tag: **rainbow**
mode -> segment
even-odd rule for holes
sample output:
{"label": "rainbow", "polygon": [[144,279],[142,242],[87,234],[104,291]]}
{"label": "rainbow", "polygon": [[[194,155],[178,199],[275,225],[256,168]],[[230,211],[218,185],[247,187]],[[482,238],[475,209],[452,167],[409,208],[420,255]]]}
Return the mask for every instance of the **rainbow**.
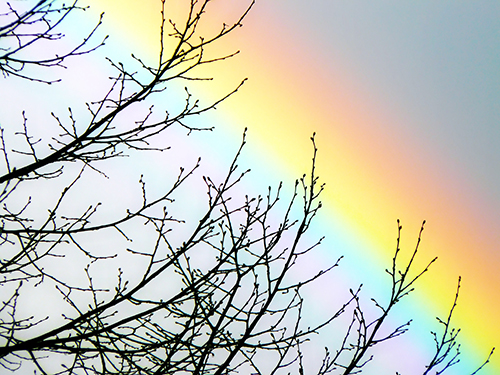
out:
{"label": "rainbow", "polygon": [[[311,238],[326,234],[326,240],[317,253],[317,259],[311,267],[334,261],[342,253],[347,259],[334,277],[340,284],[354,287],[360,282],[366,283],[366,297],[373,293],[382,300],[388,285],[384,269],[390,265],[396,242],[396,219],[400,218],[403,226],[403,249],[412,252],[421,222],[427,220],[417,266],[422,267],[436,255],[439,259],[417,285],[417,289],[393,318],[394,325],[413,317],[415,328],[389,345],[403,362],[419,365],[432,354],[433,344],[429,331],[439,329],[435,316],[446,317],[453,301],[458,275],[464,280],[453,325],[461,328],[462,361],[447,373],[470,373],[484,361],[491,348],[500,343],[500,325],[498,321],[500,290],[498,222],[475,184],[445,169],[447,161],[440,156],[439,148],[416,139],[407,126],[402,126],[401,111],[357,79],[348,61],[340,55],[334,59],[326,59],[321,46],[308,38],[307,30],[296,30],[289,26],[292,11],[277,12],[277,5],[257,3],[241,28],[211,50],[215,54],[242,51],[237,57],[210,66],[205,73],[216,78],[214,83],[197,86],[196,96],[208,102],[231,90],[245,77],[250,78],[238,93],[222,104],[209,119],[217,124],[215,133],[207,136],[211,143],[207,148],[220,151],[209,160],[214,168],[225,168],[234,154],[244,128],[249,127],[248,142],[242,163],[253,168],[249,183],[261,187],[280,178],[291,185],[295,178],[309,171],[312,149],[309,139],[314,131],[319,149],[318,174],[326,186],[323,200],[324,207]],[[159,3],[152,0],[140,2],[93,0],[91,12],[106,11],[105,28],[111,35],[108,51],[124,49],[154,58],[158,44]],[[246,1],[216,2],[207,17],[216,26],[221,18],[233,19],[245,6]],[[500,360],[497,354],[480,374],[487,375],[500,374]],[[328,294],[329,286],[322,285],[312,303],[320,303]],[[393,373],[394,359],[383,372],[379,367],[375,373]],[[192,142],[200,148],[202,143],[194,136]]]}

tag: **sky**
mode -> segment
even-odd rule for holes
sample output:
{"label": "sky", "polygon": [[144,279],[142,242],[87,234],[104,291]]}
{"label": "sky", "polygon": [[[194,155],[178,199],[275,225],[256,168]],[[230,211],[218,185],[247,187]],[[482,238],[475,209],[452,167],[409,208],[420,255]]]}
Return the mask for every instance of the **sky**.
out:
{"label": "sky", "polygon": [[[433,343],[429,331],[440,329],[434,316],[446,317],[453,300],[459,275],[463,280],[453,326],[461,328],[462,361],[446,373],[469,374],[484,361],[492,347],[500,344],[499,302],[500,298],[500,142],[500,4],[496,1],[382,1],[372,2],[340,1],[258,0],[243,25],[208,52],[215,55],[241,51],[236,57],[207,67],[202,73],[215,77],[213,82],[193,85],[194,94],[206,103],[233,89],[244,77],[249,79],[238,92],[199,122],[217,127],[212,133],[194,134],[175,149],[180,161],[189,162],[202,153],[206,168],[216,174],[226,169],[239,143],[244,128],[248,127],[248,142],[241,163],[253,169],[242,190],[260,191],[282,180],[291,187],[294,179],[309,171],[312,153],[310,137],[315,131],[318,150],[318,175],[327,186],[322,199],[324,206],[308,238],[327,237],[307,268],[313,269],[345,255],[339,270],[310,293],[310,319],[315,318],[319,310],[333,308],[339,301],[328,282],[347,288],[363,283],[367,305],[371,296],[386,299],[389,285],[384,269],[390,266],[397,235],[397,218],[403,224],[402,249],[409,253],[413,250],[422,221],[427,220],[416,267],[423,267],[435,256],[439,257],[389,323],[395,325],[413,317],[412,330],[388,344],[378,363],[366,368],[366,374],[393,373],[418,374],[425,359],[432,355]],[[102,67],[99,53],[125,59],[133,52],[154,60],[158,45],[159,2],[152,0],[136,3],[132,1],[91,0],[90,21],[102,10],[106,12],[101,33],[111,34],[106,47],[100,50],[79,77],[82,89],[66,94],[75,99],[98,92],[99,87],[85,87],[85,76]],[[207,29],[233,21],[249,2],[241,0],[216,0],[206,12]],[[481,373],[487,375],[500,373],[498,353]],[[136,165],[151,174],[161,163],[157,165]]]}
{"label": "sky", "polygon": [[[319,150],[319,174],[328,186],[323,198],[325,208],[316,232],[327,235],[321,259],[333,260],[338,253],[346,255],[345,274],[353,283],[362,282],[377,293],[384,291],[383,272],[394,250],[397,218],[403,223],[403,243],[408,251],[414,246],[421,222],[427,220],[420,257],[420,265],[438,255],[438,261],[421,281],[412,301],[406,301],[406,312],[436,329],[434,316],[445,317],[451,305],[458,277],[462,276],[462,286],[454,323],[461,328],[462,360],[450,373],[470,373],[499,341],[500,327],[498,322],[500,221],[499,128],[500,5],[495,2],[378,2],[370,4],[356,2],[292,1],[258,2],[240,30],[221,46],[222,51],[242,50],[240,55],[212,70],[218,87],[231,87],[243,77],[249,78],[243,89],[220,109],[224,120],[219,129],[232,135],[236,143],[243,126],[249,127],[249,163],[263,175],[255,175],[255,183],[271,181],[273,175],[296,177],[307,171],[311,153],[309,138],[316,131]],[[417,345],[423,356],[432,346],[432,338],[423,327]],[[500,363],[494,358],[484,374],[498,373]],[[406,345],[414,345],[418,338],[408,335]],[[230,14],[226,3],[216,11]],[[412,349],[407,349],[405,358],[412,358]]]}

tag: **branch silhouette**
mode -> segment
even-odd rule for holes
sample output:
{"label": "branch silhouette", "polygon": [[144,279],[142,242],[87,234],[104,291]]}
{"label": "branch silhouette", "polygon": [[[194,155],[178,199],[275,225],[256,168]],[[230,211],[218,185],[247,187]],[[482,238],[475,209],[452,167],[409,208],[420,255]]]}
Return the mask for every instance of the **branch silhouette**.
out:
{"label": "branch silhouette", "polygon": [[[325,188],[317,174],[316,134],[311,137],[312,157],[310,170],[288,188],[283,183],[261,195],[243,195],[239,193],[249,172],[238,165],[246,143],[246,129],[223,178],[203,177],[200,182],[207,198],[194,222],[181,217],[198,196],[183,196],[202,167],[201,158],[188,168],[181,167],[160,192],[152,193],[144,174],[138,180],[138,196],[124,200],[125,213],[99,216],[103,203],[93,201],[79,210],[72,203],[88,202],[90,192],[100,188],[91,176],[105,176],[110,159],[169,149],[153,142],[176,127],[188,133],[213,129],[192,125],[191,119],[212,110],[239,91],[246,79],[211,103],[202,105],[187,87],[178,94],[185,102],[175,111],[161,100],[172,82],[211,80],[200,77],[198,68],[234,57],[238,52],[208,58],[206,51],[239,28],[255,4],[250,0],[236,17],[210,34],[200,24],[212,12],[210,0],[185,0],[185,15],[180,21],[169,19],[166,0],[159,0],[159,44],[154,64],[132,53],[133,67],[107,58],[112,74],[107,91],[97,100],[86,104],[87,117],[69,107],[66,116],[50,112],[60,134],[50,134],[43,138],[35,138],[28,109],[23,112],[19,131],[12,126],[0,128],[0,144],[4,165],[0,181],[0,266],[2,297],[0,308],[0,365],[3,370],[63,375],[76,374],[279,374],[283,373],[358,374],[372,361],[372,349],[407,332],[411,321],[386,331],[394,307],[410,294],[436,258],[421,270],[414,270],[424,224],[409,262],[402,264],[400,244],[401,226],[398,221],[397,246],[388,273],[391,284],[385,303],[372,299],[378,314],[372,319],[366,309],[361,285],[354,290],[321,320],[305,325],[303,312],[307,302],[307,287],[320,282],[340,264],[343,256],[305,276],[300,271],[324,239],[311,240],[307,235],[322,206],[320,198]],[[5,79],[24,80],[34,87],[63,81],[48,78],[40,68],[64,68],[66,59],[81,58],[104,46],[107,36],[97,43],[103,16],[78,44],[49,58],[38,55],[38,46],[59,41],[65,36],[60,31],[74,13],[86,10],[75,1],[67,5],[50,0],[7,6],[0,16],[0,67]],[[451,318],[457,304],[460,281],[447,321],[437,320],[444,329],[442,335],[433,333],[436,351],[423,374],[442,373],[459,361],[458,331],[451,327]],[[349,321],[340,334],[340,345],[326,348],[322,361],[312,370],[307,360],[310,341],[345,315]],[[41,294],[52,308],[48,315],[30,299]],[[493,351],[473,375],[480,371],[490,361]],[[52,194],[35,194],[48,185]],[[22,141],[12,144],[11,134]]]}

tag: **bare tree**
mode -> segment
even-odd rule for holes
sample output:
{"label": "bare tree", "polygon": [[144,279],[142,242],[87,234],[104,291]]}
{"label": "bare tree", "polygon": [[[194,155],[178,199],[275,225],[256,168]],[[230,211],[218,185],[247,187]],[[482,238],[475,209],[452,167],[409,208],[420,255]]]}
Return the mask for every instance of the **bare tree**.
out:
{"label": "bare tree", "polygon": [[95,33],[102,21],[102,15],[95,28],[90,31],[83,41],[67,51],[48,57],[35,56],[32,51],[33,47],[43,42],[60,40],[64,35],[57,31],[59,26],[68,16],[70,12],[87,9],[77,6],[77,0],[70,5],[60,4],[53,0],[39,0],[36,5],[24,10],[15,9],[10,3],[6,2],[5,10],[0,16],[2,21],[0,27],[0,70],[5,77],[11,75],[33,81],[48,83],[58,82],[59,80],[49,80],[32,75],[25,71],[35,67],[43,68],[58,67],[64,67],[64,62],[67,58],[88,53],[103,45],[104,40],[96,46],[88,47],[89,41]]}
{"label": "bare tree", "polygon": [[[210,9],[210,1],[186,0],[186,17],[181,24],[167,19],[165,0],[161,0],[160,44],[156,66],[134,56],[139,72],[108,59],[114,72],[109,89],[100,100],[86,104],[91,121],[85,122],[70,110],[67,116],[52,115],[61,132],[45,142],[31,137],[25,113],[20,131],[1,129],[0,138],[4,162],[0,193],[2,301],[0,308],[0,365],[6,370],[58,374],[207,374],[304,372],[302,345],[344,313],[353,312],[340,347],[332,353],[327,350],[315,373],[357,374],[369,361],[373,346],[403,334],[411,322],[395,328],[388,336],[379,331],[393,307],[412,291],[415,283],[431,266],[414,273],[412,267],[420,239],[408,264],[398,267],[399,239],[389,274],[393,283],[388,304],[375,303],[382,313],[370,321],[361,308],[361,286],[325,320],[311,327],[302,327],[302,289],[339,265],[340,260],[311,276],[298,280],[289,272],[322,242],[304,243],[304,236],[321,206],[319,197],[323,189],[314,170],[317,152],[314,135],[311,173],[297,180],[282,214],[278,215],[282,185],[263,196],[238,198],[233,191],[249,171],[239,171],[237,162],[245,143],[245,133],[224,180],[203,179],[207,196],[206,209],[181,241],[173,229],[183,220],[171,214],[175,195],[200,166],[200,160],[190,169],[182,169],[164,193],[151,198],[143,178],[139,180],[141,203],[128,206],[125,215],[102,221],[98,214],[101,203],[93,203],[81,212],[66,212],[65,205],[78,186],[91,183],[89,172],[105,173],[104,161],[135,152],[164,150],[153,146],[151,141],[175,125],[192,132],[204,129],[190,125],[189,119],[212,109],[237,91],[243,83],[215,102],[203,107],[185,88],[185,106],[177,113],[166,112],[159,121],[152,104],[141,119],[118,122],[117,118],[126,112],[132,120],[135,106],[161,96],[170,81],[197,80],[196,67],[226,59],[235,54],[206,59],[205,49],[239,27],[254,4],[250,3],[241,16],[212,35],[200,35],[199,25]],[[34,84],[58,82],[36,74],[36,68],[61,67],[66,59],[93,51],[105,42],[93,44],[101,18],[83,41],[67,52],[47,58],[32,57],[30,48],[37,43],[59,40],[63,35],[57,30],[73,11],[83,10],[75,0],[70,6],[47,0],[21,11],[8,4],[0,26],[0,68],[7,79],[27,79]],[[456,363],[459,354],[456,340],[458,333],[449,326],[459,290],[447,320],[439,321],[445,328],[442,336],[435,334],[436,352],[423,374],[442,366],[439,374]],[[58,314],[40,315],[36,308],[21,308],[23,296],[35,290],[54,292],[69,308]],[[47,199],[47,216],[30,216],[31,197],[28,192],[42,182],[64,181],[69,180],[52,203]],[[100,268],[109,269],[115,259],[130,259],[143,267],[133,275],[115,267],[116,277],[111,285],[96,280]],[[126,243],[117,242],[109,252],[87,243],[87,238],[118,233]],[[74,281],[59,265],[66,258],[80,260],[85,282]],[[23,145],[9,146],[5,133],[15,133],[23,138]],[[132,242],[139,229],[149,237],[148,246]],[[177,41],[170,50],[165,45],[167,36]]]}

